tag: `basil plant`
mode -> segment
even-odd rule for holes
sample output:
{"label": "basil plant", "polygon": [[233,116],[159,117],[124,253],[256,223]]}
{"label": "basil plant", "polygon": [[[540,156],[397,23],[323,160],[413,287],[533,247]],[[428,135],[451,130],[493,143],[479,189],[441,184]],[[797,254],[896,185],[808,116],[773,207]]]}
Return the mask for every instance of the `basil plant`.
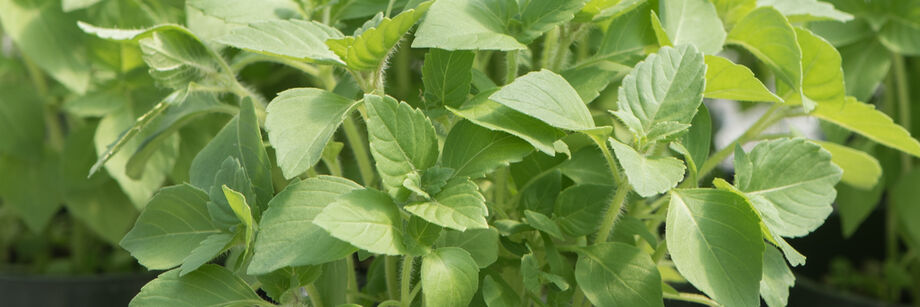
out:
{"label": "basil plant", "polygon": [[[878,180],[861,166],[878,162],[856,149],[790,134],[769,134],[766,129],[790,117],[814,117],[911,155],[920,156],[920,143],[882,112],[846,94],[840,55],[832,44],[806,27],[813,20],[851,20],[852,16],[818,0],[725,1],[709,0],[641,0],[231,1],[188,0],[186,7],[188,25],[164,24],[142,29],[119,29],[79,22],[82,31],[136,52],[160,87],[173,91],[136,120],[100,157],[92,172],[139,135],[149,135],[125,170],[129,174],[142,172],[155,151],[190,122],[217,122],[221,127],[187,165],[189,181],[158,189],[120,245],[149,270],[167,270],[141,289],[131,306],[633,306],[663,306],[665,299],[728,306],[784,306],[795,279],[790,267],[804,265],[807,259],[785,240],[814,232],[832,212],[836,183]],[[705,98],[764,104],[769,109],[730,145],[711,153],[713,124]],[[717,166],[732,155],[734,173],[728,176]],[[269,69],[258,79],[244,79],[249,69]]]}

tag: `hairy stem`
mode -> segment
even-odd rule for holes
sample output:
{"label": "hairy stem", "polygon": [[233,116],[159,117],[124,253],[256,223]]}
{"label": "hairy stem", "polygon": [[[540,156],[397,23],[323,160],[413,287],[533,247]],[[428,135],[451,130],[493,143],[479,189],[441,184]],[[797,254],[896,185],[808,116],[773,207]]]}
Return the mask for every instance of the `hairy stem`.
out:
{"label": "hairy stem", "polygon": [[410,295],[411,285],[411,281],[412,273],[415,257],[406,255],[408,256],[404,256],[401,270],[400,287],[400,293],[401,305],[404,307],[410,307],[412,300],[412,296]]}
{"label": "hairy stem", "polygon": [[397,278],[398,278],[397,273],[397,264],[399,257],[397,256],[384,256],[385,266],[385,283],[386,285],[388,298],[394,300],[398,300],[399,298],[398,288],[399,286]]}
{"label": "hairy stem", "polygon": [[359,288],[357,281],[355,267],[354,254],[350,254],[346,257],[347,273],[347,281],[346,279],[347,286],[346,299],[348,303],[357,303],[358,299],[354,293],[360,293]]}
{"label": "hairy stem", "polygon": [[513,50],[507,52],[505,56],[506,71],[504,79],[504,83],[507,84],[511,83],[518,75],[518,50]]}
{"label": "hairy stem", "polygon": [[773,115],[780,106],[779,104],[775,104],[763,115],[746,131],[734,141],[713,155],[703,163],[696,178],[701,179],[707,175],[721,162],[733,153],[735,146],[743,144],[758,136],[763,130],[769,127],[774,123],[781,118],[774,118]]}
{"label": "hairy stem", "polygon": [[616,193],[607,210],[601,224],[600,229],[595,239],[594,244],[606,242],[615,225],[624,202],[631,188],[629,184],[625,182],[620,182],[617,189]]}
{"label": "hairy stem", "polygon": [[319,290],[316,288],[315,284],[312,283],[304,287],[310,300],[313,307],[324,307],[323,302],[320,296]]}
{"label": "hairy stem", "polygon": [[343,127],[349,146],[352,150],[358,166],[362,179],[363,185],[368,187],[371,186],[374,181],[374,170],[371,162],[370,155],[363,136],[351,116],[347,116],[343,122]]}

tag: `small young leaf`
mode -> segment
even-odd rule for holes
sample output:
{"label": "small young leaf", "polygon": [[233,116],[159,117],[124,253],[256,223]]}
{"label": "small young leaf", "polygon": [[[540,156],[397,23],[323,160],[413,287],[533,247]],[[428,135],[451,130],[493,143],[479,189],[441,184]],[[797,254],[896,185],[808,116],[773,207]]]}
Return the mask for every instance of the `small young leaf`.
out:
{"label": "small young leaf", "polygon": [[575,278],[589,300],[596,306],[663,306],[661,286],[662,282],[659,272],[651,258],[644,252],[633,246],[621,243],[613,243],[607,242],[585,248],[581,252],[575,267]]}
{"label": "small young leaf", "polygon": [[225,184],[222,187],[223,192],[230,207],[238,219],[238,220],[242,222],[244,228],[245,244],[247,248],[254,238],[254,233],[256,225],[253,219],[252,213],[244,195],[227,187]]}
{"label": "small young leaf", "polygon": [[875,109],[872,105],[860,102],[852,97],[848,97],[843,101],[819,105],[813,113],[815,117],[834,123],[842,127],[860,134],[874,141],[889,147],[920,157],[920,142],[911,137],[910,132],[896,124],[884,113]]}
{"label": "small young leaf", "polygon": [[415,38],[412,44],[412,48],[438,48],[448,50],[509,50],[526,49],[527,47],[516,40],[513,36],[509,34],[508,23],[514,15],[518,13],[517,2],[506,0],[445,0],[435,2],[431,7],[427,17],[421,24],[415,34]]}
{"label": "small young leaf", "polygon": [[684,177],[685,167],[682,161],[672,157],[645,157],[629,146],[619,142],[613,138],[609,138],[609,142],[619,162],[623,168],[630,183],[639,195],[645,197],[649,197],[666,192],[677,185]]}
{"label": "small young leaf", "polygon": [[549,70],[540,70],[542,71],[529,73],[516,79],[512,82],[491,95],[489,99],[515,110],[538,119],[557,128],[577,131],[595,128],[594,122],[586,106],[578,94],[565,79]]}
{"label": "small young leaf", "polygon": [[129,306],[133,307],[178,306],[220,306],[236,304],[261,306],[265,303],[249,286],[246,282],[232,272],[218,265],[208,264],[193,272],[180,277],[179,270],[172,270],[162,274],[142,288],[140,292],[131,302]]}
{"label": "small young leaf", "polygon": [[350,68],[361,70],[370,70],[377,69],[387,57],[393,47],[401,40],[403,35],[423,16],[432,2],[425,2],[415,8],[404,11],[392,19],[384,18],[376,27],[363,31],[359,36],[334,39],[330,39],[325,42]]}
{"label": "small young leaf", "polygon": [[345,118],[357,103],[349,99],[327,91],[313,88],[294,88],[280,93],[268,106],[265,125],[271,144],[276,150],[276,157],[278,165],[286,178],[290,179],[305,172],[316,164],[320,159],[324,149],[334,133]]}
{"label": "small young leaf", "polygon": [[471,255],[462,249],[454,247],[443,247],[423,257],[421,269],[421,282],[425,304],[432,306],[457,307],[469,305],[478,288],[478,267]]}
{"label": "small young leaf", "polygon": [[399,102],[388,96],[367,95],[364,99],[366,104],[368,117],[367,128],[371,151],[387,192],[396,199],[401,200],[408,196],[408,192],[403,184],[409,174],[414,173],[418,176],[420,171],[427,169],[436,163],[438,156],[438,140],[430,120],[420,111],[413,108],[404,102]]}
{"label": "small young leaf", "polygon": [[489,227],[485,218],[488,214],[488,210],[485,204],[485,199],[479,191],[475,183],[463,177],[450,180],[445,187],[428,201],[409,204],[403,209],[432,223],[445,227],[463,231],[469,229],[484,229]]}
{"label": "small young leaf", "polygon": [[339,197],[336,201],[328,205],[314,218],[313,223],[324,229],[332,236],[373,253],[392,255],[404,254],[406,250],[399,208],[385,193],[369,189],[352,191]]}
{"label": "small young leaf", "polygon": [[442,165],[455,169],[454,176],[461,177],[479,178],[502,166],[506,166],[513,162],[517,162],[532,151],[531,146],[526,142],[512,135],[499,131],[493,131],[476,125],[468,121],[461,121],[451,129],[444,143],[441,159]]}
{"label": "small young leaf", "polygon": [[222,232],[211,221],[206,206],[207,194],[192,186],[185,184],[164,188],[159,191],[150,201],[140,215],[134,227],[120,242],[120,246],[126,249],[143,265],[149,269],[168,269],[181,264],[186,257],[199,246],[200,242],[212,235]]}
{"label": "small young leaf", "polygon": [[433,48],[426,53],[422,70],[422,79],[424,86],[424,99],[428,107],[445,106],[458,107],[466,101],[471,89],[472,71],[472,65],[475,54],[469,51],[449,51]]}
{"label": "small young leaf", "polygon": [[705,54],[712,55],[722,50],[722,46],[725,40],[726,34],[715,7],[712,3],[706,0],[687,0],[685,1],[664,1],[660,3],[661,21],[673,45],[692,44]]}
{"label": "small young leaf", "polygon": [[757,6],[757,0],[712,0],[713,3],[716,8],[718,14],[727,29],[733,28],[736,23],[744,17]]}
{"label": "small young leaf", "polygon": [[764,245],[757,215],[743,197],[733,192],[708,189],[692,189],[690,190],[675,190],[671,195],[665,230],[668,250],[677,269],[688,281],[718,302],[727,306],[754,306],[758,305],[759,283],[762,277],[762,268]]}
{"label": "small young leaf", "polygon": [[723,57],[707,55],[704,60],[707,66],[706,77],[706,89],[703,97],[717,99],[726,99],[742,101],[759,101],[780,103],[782,100],[766,88],[761,81],[756,78],[753,73],[745,66],[733,63]]}
{"label": "small young leaf", "polygon": [[216,39],[220,43],[253,52],[274,56],[312,62],[345,64],[342,60],[326,46],[325,41],[331,39],[341,39],[344,35],[336,29],[315,21],[290,20],[275,20],[252,23],[247,26],[234,29],[227,35]]}

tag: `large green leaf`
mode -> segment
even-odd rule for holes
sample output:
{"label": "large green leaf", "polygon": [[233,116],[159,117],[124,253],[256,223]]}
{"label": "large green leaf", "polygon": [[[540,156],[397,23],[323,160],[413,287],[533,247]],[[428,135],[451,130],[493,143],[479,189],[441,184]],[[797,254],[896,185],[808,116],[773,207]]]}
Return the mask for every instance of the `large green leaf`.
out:
{"label": "large green leaf", "polygon": [[745,66],[733,63],[729,60],[718,56],[712,56],[706,55],[705,62],[707,66],[706,77],[706,88],[703,97],[717,99],[726,99],[742,101],[746,101],[783,102],[780,98],[768,90],[764,84],[759,80],[755,76],[751,70]]}
{"label": "large green leaf", "polygon": [[12,156],[0,155],[0,167],[5,175],[0,177],[0,197],[3,201],[4,206],[8,206],[35,235],[42,233],[55,214],[59,211],[61,204],[61,188],[58,182],[60,175],[59,171],[61,163],[60,159],[50,148],[46,148],[35,160],[22,160]]}
{"label": "large green leaf", "polygon": [[248,274],[261,275],[288,266],[315,265],[339,259],[354,252],[355,248],[348,244],[331,236],[313,222],[322,210],[344,194],[362,188],[357,184],[344,178],[321,176],[291,184],[271,200],[261,222],[262,227],[255,242],[253,259],[248,268]]}
{"label": "large green leaf", "polygon": [[253,103],[250,99],[246,99],[242,102],[239,115],[226,124],[214,138],[197,154],[192,162],[190,170],[190,183],[206,191],[212,191],[215,184],[215,178],[221,168],[221,164],[229,157],[237,159],[245,172],[246,176],[251,180],[255,198],[248,200],[254,208],[254,214],[258,217],[266,207],[274,192],[271,176],[271,164],[269,160],[261,138],[261,134]]}
{"label": "large green leaf", "polygon": [[454,176],[463,176],[473,178],[478,178],[484,176],[499,167],[508,165],[513,162],[517,162],[532,151],[531,146],[521,139],[509,134],[499,131],[493,131],[476,125],[468,121],[461,121],[451,129],[444,143],[444,147],[441,158],[442,165],[454,169]]}
{"label": "large green leaf", "polygon": [[172,270],[162,274],[142,288],[140,292],[131,302],[129,306],[134,307],[159,306],[180,306],[184,307],[201,306],[222,306],[235,305],[262,306],[267,304],[249,286],[246,282],[232,272],[220,266],[208,264],[203,266],[199,269],[183,276],[179,275],[179,270]]}
{"label": "large green leaf", "polygon": [[796,28],[796,35],[802,54],[802,91],[806,97],[801,97],[793,90],[784,95],[787,103],[797,104],[801,102],[806,108],[806,112],[813,109],[812,103],[823,104],[843,101],[846,94],[843,72],[841,65],[841,56],[831,44],[807,30],[800,28]]}
{"label": "large green leaf", "polygon": [[542,70],[537,72],[532,72],[517,78],[511,83],[503,87],[498,91],[489,96],[490,100],[497,102],[512,109],[540,120],[556,128],[579,131],[593,129],[595,125],[590,113],[578,94],[563,77],[548,70]]}
{"label": "large green leaf", "polygon": [[510,19],[518,13],[517,2],[513,0],[446,0],[435,2],[431,7],[427,17],[421,24],[415,34],[415,38],[412,44],[412,48],[438,48],[448,50],[506,50],[526,49],[526,46],[516,40],[510,33],[508,26]]}
{"label": "large green leaf", "polygon": [[45,136],[45,126],[42,102],[29,88],[12,84],[0,86],[0,122],[0,131],[4,131],[4,135],[0,140],[0,153],[12,155],[21,158],[27,159],[41,155],[43,150],[43,140]]}
{"label": "large green leaf", "polygon": [[608,200],[612,197],[613,191],[612,186],[587,184],[582,184],[569,187],[562,191],[558,196],[555,203],[554,214],[554,220],[565,233],[573,237],[585,236],[595,232],[599,228],[606,210],[609,204]]}
{"label": "large green leaf", "polygon": [[851,97],[846,97],[844,101],[824,104],[818,106],[812,115],[819,118],[836,124],[842,127],[860,134],[874,141],[889,147],[920,157],[920,143],[912,137],[909,131],[894,123],[890,117],[884,113],[875,109],[873,105],[862,103]]}
{"label": "large green leaf", "polygon": [[650,55],[635,67],[631,73],[625,77],[618,92],[618,110],[613,113],[641,140],[654,141],[654,131],[668,130],[664,135],[675,133],[687,128],[702,101],[705,84],[704,76],[706,68],[702,54],[693,45],[684,45],[676,48],[664,47],[655,54]]}
{"label": "large green leaf", "polygon": [[650,21],[650,4],[646,4],[644,0],[637,1],[633,0],[620,1],[614,8],[618,7],[622,4],[636,4],[625,8],[631,8],[625,12],[620,12],[607,27],[599,44],[597,54],[591,58],[597,60],[606,60],[631,66],[644,58],[646,50],[653,50],[658,47],[656,37]]}
{"label": "large green leaf", "polygon": [[759,304],[759,285],[762,275],[762,267],[764,247],[758,216],[743,197],[733,192],[708,189],[692,189],[672,191],[667,217],[665,233],[669,252],[677,269],[688,281],[718,302],[727,306],[755,306]]}
{"label": "large green leaf", "polygon": [[729,33],[727,39],[728,43],[742,46],[767,65],[775,74],[777,79],[793,89],[797,93],[801,93],[802,81],[802,52],[796,39],[795,30],[781,13],[771,7],[760,7],[747,14]]}
{"label": "large green leaf", "polygon": [[469,229],[465,231],[459,231],[449,230],[444,232],[438,244],[441,247],[458,247],[463,249],[469,253],[476,262],[480,268],[485,268],[498,260],[499,250],[499,232],[493,228],[487,229]]}
{"label": "large green leaf", "polygon": [[564,132],[530,116],[488,99],[489,91],[478,95],[461,107],[456,109],[447,107],[450,111],[480,126],[490,129],[508,133],[527,141],[536,149],[549,155],[555,155],[556,151],[554,143],[563,136]]}
{"label": "large green leaf", "polygon": [[63,13],[59,1],[53,0],[11,1],[0,1],[0,20],[4,33],[10,37],[20,52],[30,58],[34,64],[46,71],[55,79],[72,91],[80,94],[85,93],[91,83],[90,67],[84,42],[85,35],[72,25],[76,22],[73,15]]}
{"label": "large green leaf", "polygon": [[631,147],[618,141],[613,138],[609,138],[609,142],[630,183],[638,194],[644,197],[648,197],[663,193],[675,187],[684,177],[685,167],[682,161],[672,157],[648,157],[644,156]]}
{"label": "large green leaf", "polygon": [[359,70],[373,70],[383,65],[392,48],[401,40],[403,35],[423,16],[432,2],[426,2],[412,9],[404,11],[392,19],[384,17],[377,26],[363,31],[359,35],[326,40],[326,44],[351,68]]}
{"label": "large green leaf", "polygon": [[230,33],[235,29],[247,26],[251,24],[267,21],[300,18],[302,10],[297,2],[293,0],[266,0],[258,1],[234,0],[191,0],[185,2],[185,23],[191,31],[203,40],[210,43]]}
{"label": "large green leaf", "polygon": [[580,11],[586,0],[529,0],[521,2],[520,13],[520,18],[521,28],[520,32],[516,35],[521,42],[529,43],[557,25],[562,24],[572,19],[575,13]]}
{"label": "large green leaf", "polygon": [[596,306],[663,306],[661,286],[662,282],[658,269],[648,254],[637,248],[628,244],[607,242],[583,248],[579,253],[579,257],[575,267],[575,278],[587,298]]}
{"label": "large green leaf", "polygon": [[478,186],[467,178],[462,177],[451,179],[439,193],[435,194],[431,200],[409,204],[404,209],[432,223],[445,227],[463,231],[470,229],[485,229],[489,227],[486,218],[488,210],[485,204],[485,199],[479,191]]}
{"label": "large green leaf", "polygon": [[420,111],[413,108],[404,102],[400,102],[388,96],[367,95],[364,99],[366,104],[368,117],[367,128],[371,152],[375,160],[377,168],[383,180],[383,185],[388,193],[398,199],[402,199],[408,196],[408,191],[403,187],[403,183],[411,173],[418,176],[420,171],[427,169],[436,163],[438,156],[438,140],[430,120]]}
{"label": "large green leaf", "polygon": [[882,174],[882,169],[877,159],[865,152],[856,149],[829,142],[815,141],[831,154],[831,161],[843,170],[841,181],[852,186],[867,190],[872,189],[877,183]]}
{"label": "large green leaf", "polygon": [[422,70],[422,80],[424,84],[424,99],[427,106],[432,107],[443,106],[458,107],[463,104],[466,100],[471,88],[472,72],[472,65],[475,54],[469,51],[449,51],[433,48],[426,53]]}
{"label": "large green leaf", "polygon": [[120,245],[127,250],[143,265],[149,269],[168,269],[179,265],[192,251],[198,247],[199,243],[211,235],[221,233],[212,222],[207,210],[206,204],[208,197],[206,193],[190,185],[184,184],[162,189],[152,198],[140,215],[134,227],[122,240]]}
{"label": "large green leaf", "polygon": [[673,45],[692,44],[705,54],[713,55],[722,50],[722,46],[725,40],[726,33],[717,13],[716,8],[709,0],[687,0],[685,1],[664,1],[660,3],[661,22]]}
{"label": "large green leaf", "polygon": [[361,189],[352,191],[338,197],[336,201],[328,205],[314,218],[313,223],[324,229],[334,237],[352,244],[357,247],[373,253],[391,255],[399,255],[405,252],[403,227],[399,209],[395,203],[384,193],[370,189]]}
{"label": "large green leaf", "polygon": [[757,6],[771,6],[787,16],[791,21],[796,22],[819,20],[828,20],[847,21],[853,19],[853,16],[845,12],[836,10],[832,4],[817,0],[757,0]]}
{"label": "large green leaf", "polygon": [[335,53],[326,46],[325,41],[329,39],[341,39],[344,35],[336,29],[315,21],[291,20],[273,20],[254,23],[232,30],[228,35],[218,38],[217,41],[224,44],[253,52],[274,56],[312,62],[345,64]]}
{"label": "large green leaf", "polygon": [[443,247],[423,257],[421,268],[421,282],[425,304],[432,306],[457,307],[469,305],[478,288],[479,277],[477,264],[470,254],[461,248],[453,247]]}
{"label": "large green leaf", "polygon": [[303,173],[315,165],[320,159],[324,149],[334,133],[356,104],[356,102],[328,91],[312,88],[296,88],[281,92],[269,105],[267,109],[268,113],[265,124],[269,139],[276,152],[277,163],[286,178],[290,179]]}
{"label": "large green leaf", "polygon": [[821,225],[832,210],[832,203],[836,195],[834,187],[843,175],[841,169],[832,163],[830,153],[824,150],[818,145],[801,138],[772,140],[760,143],[747,155],[737,147],[735,153],[735,186],[747,195],[762,217],[764,222],[772,232],[785,237],[797,237],[806,235]]}
{"label": "large green leaf", "polygon": [[771,245],[766,244],[763,257],[763,276],[760,285],[760,292],[762,297],[769,307],[779,307],[786,306],[789,294],[789,289],[795,284],[795,276],[787,264],[781,252]]}

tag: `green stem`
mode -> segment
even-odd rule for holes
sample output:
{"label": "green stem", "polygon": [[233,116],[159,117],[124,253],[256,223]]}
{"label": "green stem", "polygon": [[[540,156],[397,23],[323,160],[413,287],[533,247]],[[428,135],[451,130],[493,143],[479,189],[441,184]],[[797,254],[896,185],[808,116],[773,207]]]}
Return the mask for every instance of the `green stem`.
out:
{"label": "green stem", "polygon": [[[897,91],[897,95],[899,122],[900,125],[909,131],[912,130],[910,98],[910,93],[903,56],[893,53],[892,56],[893,61],[892,66],[894,73],[895,80]],[[906,153],[902,153],[901,157],[902,165],[902,170],[906,173],[912,170],[912,159],[910,155]]]}
{"label": "green stem", "polygon": [[389,0],[388,4],[385,11],[385,16],[383,17],[390,17],[394,4],[397,1],[393,0]]}
{"label": "green stem", "polygon": [[560,40],[560,34],[561,30],[558,26],[553,28],[544,35],[543,42],[543,47],[541,55],[540,66],[547,69],[554,70],[552,66],[555,56],[557,56],[558,49],[557,46]]}
{"label": "green stem", "polygon": [[782,118],[774,118],[773,115],[780,106],[779,104],[775,104],[763,115],[746,131],[734,141],[707,159],[700,168],[697,178],[701,179],[705,177],[722,161],[732,154],[736,145],[743,144],[756,137],[765,129],[769,127],[778,120]]}
{"label": "green stem", "polygon": [[720,304],[705,296],[699,294],[689,293],[682,293],[674,294],[665,292],[662,296],[666,299],[683,301],[701,304],[709,306],[721,306]]}
{"label": "green stem", "polygon": [[507,52],[505,57],[506,63],[506,73],[504,79],[504,83],[507,84],[511,83],[518,75],[518,50],[512,50]]}
{"label": "green stem", "polygon": [[315,284],[312,283],[304,287],[310,300],[313,307],[323,307],[323,302],[320,296],[320,291],[316,288]]}
{"label": "green stem", "polygon": [[357,303],[358,300],[355,293],[360,293],[359,288],[357,281],[355,269],[355,262],[353,256],[353,254],[349,254],[346,258],[347,272],[347,284],[346,301],[349,303]]}
{"label": "green stem", "polygon": [[411,93],[411,86],[412,84],[410,67],[411,57],[411,49],[408,44],[404,44],[397,52],[395,59],[395,66],[396,90],[399,97],[404,100],[408,98]]}
{"label": "green stem", "polygon": [[604,139],[598,136],[592,135],[588,135],[595,143],[599,147],[602,152],[615,183],[618,185],[625,183],[621,176],[614,156],[607,145]]}
{"label": "green stem", "polygon": [[401,270],[400,289],[400,296],[401,302],[403,307],[410,307],[412,302],[412,296],[410,295],[411,285],[411,280],[413,268],[415,257],[406,255],[408,256],[404,256]]}
{"label": "green stem", "polygon": [[351,116],[347,116],[343,122],[343,129],[345,133],[347,141],[354,154],[362,179],[363,184],[367,187],[370,187],[374,181],[374,170],[371,162],[370,155],[363,136],[362,135]]}
{"label": "green stem", "polygon": [[399,296],[398,289],[397,270],[397,266],[398,256],[384,256],[385,266],[385,282],[387,290],[388,298],[394,300],[398,300]]}
{"label": "green stem", "polygon": [[626,197],[631,189],[630,185],[626,182],[620,182],[617,189],[616,193],[607,210],[601,224],[600,229],[595,239],[594,244],[606,242],[616,223],[623,204],[625,201]]}

